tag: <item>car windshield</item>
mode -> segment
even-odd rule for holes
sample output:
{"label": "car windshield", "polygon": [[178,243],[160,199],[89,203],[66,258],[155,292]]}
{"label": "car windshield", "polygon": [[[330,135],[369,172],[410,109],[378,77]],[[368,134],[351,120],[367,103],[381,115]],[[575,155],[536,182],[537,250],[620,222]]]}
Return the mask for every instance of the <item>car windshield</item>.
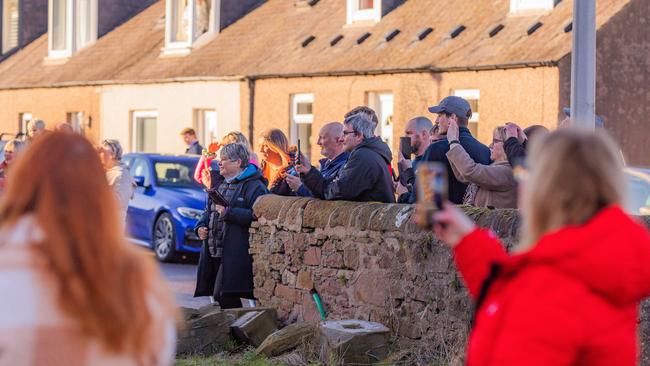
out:
{"label": "car windshield", "polygon": [[196,162],[188,161],[181,161],[177,162],[154,162],[154,168],[156,176],[157,186],[166,187],[197,188],[201,187],[193,178],[194,171],[196,166]]}
{"label": "car windshield", "polygon": [[634,215],[650,215],[650,179],[646,178],[640,174],[633,175],[631,174],[627,174],[628,185],[627,200],[626,205],[629,212]]}

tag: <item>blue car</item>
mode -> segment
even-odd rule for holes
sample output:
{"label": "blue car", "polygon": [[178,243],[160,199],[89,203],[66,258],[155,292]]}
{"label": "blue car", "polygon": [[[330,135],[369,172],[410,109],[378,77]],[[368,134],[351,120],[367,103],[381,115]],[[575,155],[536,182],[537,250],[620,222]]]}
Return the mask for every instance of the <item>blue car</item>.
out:
{"label": "blue car", "polygon": [[[127,234],[134,243],[151,248],[158,260],[165,262],[173,261],[179,254],[200,253],[201,241],[193,230],[205,207],[206,201],[206,194],[201,185],[194,181],[193,175],[200,156],[193,155],[175,155],[140,153],[133,153],[124,155],[123,159],[137,185],[134,195],[129,204],[127,215]],[[217,169],[215,162],[212,168]]]}

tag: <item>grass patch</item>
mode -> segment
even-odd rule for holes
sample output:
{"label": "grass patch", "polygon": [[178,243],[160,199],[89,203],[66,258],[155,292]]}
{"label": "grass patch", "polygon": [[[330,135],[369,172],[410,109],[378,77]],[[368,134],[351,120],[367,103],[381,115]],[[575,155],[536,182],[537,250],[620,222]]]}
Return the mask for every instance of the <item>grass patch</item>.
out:
{"label": "grass patch", "polygon": [[242,353],[234,354],[230,355],[227,353],[211,356],[192,356],[184,358],[176,359],[175,366],[283,366],[283,364],[271,361],[262,355],[257,355],[254,349],[251,348]]}

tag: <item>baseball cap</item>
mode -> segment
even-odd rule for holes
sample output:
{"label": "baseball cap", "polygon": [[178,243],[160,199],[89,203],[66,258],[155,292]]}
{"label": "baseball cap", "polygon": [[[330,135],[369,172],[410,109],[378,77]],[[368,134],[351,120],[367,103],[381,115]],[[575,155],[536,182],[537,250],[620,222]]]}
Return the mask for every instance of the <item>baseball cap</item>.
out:
{"label": "baseball cap", "polygon": [[465,117],[469,118],[472,114],[470,104],[464,99],[460,97],[454,96],[447,96],[437,105],[427,109],[432,113],[449,113],[454,114],[460,117]]}
{"label": "baseball cap", "polygon": [[[595,127],[599,128],[603,128],[604,126],[604,121],[602,117],[598,115],[595,115]],[[571,109],[568,107],[566,107],[562,109],[564,113],[567,117],[571,117]]]}

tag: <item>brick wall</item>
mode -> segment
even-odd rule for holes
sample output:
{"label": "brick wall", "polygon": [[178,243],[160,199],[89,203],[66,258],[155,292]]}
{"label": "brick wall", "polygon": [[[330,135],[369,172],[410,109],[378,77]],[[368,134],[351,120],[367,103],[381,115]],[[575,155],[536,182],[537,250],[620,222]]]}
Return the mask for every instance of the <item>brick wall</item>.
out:
{"label": "brick wall", "polygon": [[[422,340],[431,342],[433,346],[462,350],[469,324],[471,302],[454,265],[450,251],[429,233],[420,230],[411,223],[412,206],[313,200],[308,198],[290,198],[269,195],[262,198],[254,205],[258,220],[251,228],[251,252],[254,258],[255,294],[263,306],[276,307],[280,318],[286,322],[301,320],[317,322],[319,317],[309,291],[313,287],[320,293],[330,319],[353,318],[380,322],[387,325],[400,340]],[[509,248],[517,240],[519,219],[515,210],[487,210],[479,208],[465,209],[480,226],[492,228]],[[644,344],[650,339],[649,304],[645,304],[642,319],[641,333]]]}
{"label": "brick wall", "polygon": [[92,120],[91,128],[85,128],[85,135],[94,142],[98,141],[100,134],[100,98],[99,89],[95,87],[68,87],[64,88],[45,88],[14,90],[0,90],[0,133],[18,133],[20,113],[31,113],[34,118],[45,120],[48,129],[54,128],[56,124],[66,121],[67,112],[83,112],[86,120],[89,116]]}
{"label": "brick wall", "polygon": [[[258,137],[264,129],[274,127],[289,133],[291,114],[291,95],[301,93],[313,93],[314,97],[311,146],[313,163],[320,158],[320,150],[316,143],[318,131],[327,122],[342,121],[344,114],[354,107],[367,104],[368,92],[381,92],[392,93],[394,97],[393,130],[393,151],[396,162],[399,140],[409,119],[422,115],[434,120],[436,116],[428,112],[427,108],[436,103],[456,89],[480,89],[478,139],[487,144],[491,142],[494,128],[509,121],[515,121],[524,126],[542,124],[550,128],[556,128],[558,115],[558,93],[559,71],[554,66],[538,68],[457,72],[334,77],[315,77],[257,80],[255,84],[254,136]],[[242,123],[243,131],[248,131],[247,123]]]}
{"label": "brick wall", "polygon": [[[598,30],[597,37],[596,113],[604,117],[606,130],[614,136],[620,145],[629,164],[635,166],[650,166],[650,156],[647,152],[647,148],[650,144],[650,135],[648,131],[648,115],[650,111],[650,70],[650,38],[646,27],[650,21],[650,5],[647,0],[633,0]],[[559,62],[560,78],[560,107],[570,106],[571,80],[571,58],[569,54]]]}

